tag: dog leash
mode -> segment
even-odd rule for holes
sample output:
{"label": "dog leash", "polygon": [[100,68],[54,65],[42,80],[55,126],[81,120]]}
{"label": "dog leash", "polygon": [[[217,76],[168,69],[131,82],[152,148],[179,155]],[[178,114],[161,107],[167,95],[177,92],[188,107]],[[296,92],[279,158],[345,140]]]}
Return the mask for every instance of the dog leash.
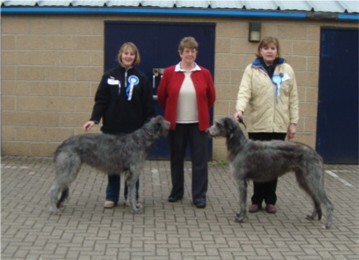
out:
{"label": "dog leash", "polygon": [[247,128],[245,123],[244,122],[242,117],[238,119],[238,122],[244,125],[245,128]]}

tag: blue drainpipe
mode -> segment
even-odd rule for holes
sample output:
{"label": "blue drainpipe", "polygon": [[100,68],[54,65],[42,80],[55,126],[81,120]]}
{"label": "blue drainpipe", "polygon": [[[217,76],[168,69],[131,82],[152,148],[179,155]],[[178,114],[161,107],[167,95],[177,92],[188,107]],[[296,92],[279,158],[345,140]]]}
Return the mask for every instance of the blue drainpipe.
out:
{"label": "blue drainpipe", "polygon": [[359,14],[321,14],[319,18],[315,14],[307,12],[279,11],[261,11],[239,10],[203,9],[173,8],[134,8],[102,7],[39,7],[1,7],[1,14],[22,14],[26,15],[39,14],[49,15],[47,14],[60,15],[140,15],[148,15],[171,16],[185,16],[218,17],[230,17],[253,18],[289,19],[303,20],[307,19],[324,20],[334,20],[355,22],[359,21]]}

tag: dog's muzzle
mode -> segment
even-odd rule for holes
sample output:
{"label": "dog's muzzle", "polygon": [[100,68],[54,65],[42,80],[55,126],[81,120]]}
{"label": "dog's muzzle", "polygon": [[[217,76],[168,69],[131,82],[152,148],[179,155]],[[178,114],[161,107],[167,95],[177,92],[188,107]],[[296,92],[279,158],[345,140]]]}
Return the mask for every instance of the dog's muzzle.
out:
{"label": "dog's muzzle", "polygon": [[209,127],[209,128],[205,130],[205,134],[206,133],[208,137],[213,137],[213,135],[211,131],[211,128],[213,127]]}
{"label": "dog's muzzle", "polygon": [[170,123],[169,121],[165,120],[163,122],[162,135],[167,135],[170,129],[171,124]]}

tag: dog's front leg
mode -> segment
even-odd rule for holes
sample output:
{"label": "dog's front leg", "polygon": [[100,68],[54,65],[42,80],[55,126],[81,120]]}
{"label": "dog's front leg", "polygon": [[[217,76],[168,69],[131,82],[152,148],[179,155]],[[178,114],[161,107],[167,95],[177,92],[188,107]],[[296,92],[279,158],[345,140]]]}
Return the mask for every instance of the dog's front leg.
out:
{"label": "dog's front leg", "polygon": [[247,181],[238,179],[237,181],[238,185],[239,199],[239,204],[240,210],[239,208],[239,213],[236,214],[235,221],[239,223],[243,222],[246,216],[246,210],[247,192]]}
{"label": "dog's front leg", "polygon": [[142,206],[136,203],[136,183],[138,179],[138,178],[134,177],[138,175],[136,175],[131,172],[130,171],[130,175],[129,175],[127,180],[126,181],[128,187],[129,197],[129,203],[130,209],[133,214],[141,214],[142,212]]}

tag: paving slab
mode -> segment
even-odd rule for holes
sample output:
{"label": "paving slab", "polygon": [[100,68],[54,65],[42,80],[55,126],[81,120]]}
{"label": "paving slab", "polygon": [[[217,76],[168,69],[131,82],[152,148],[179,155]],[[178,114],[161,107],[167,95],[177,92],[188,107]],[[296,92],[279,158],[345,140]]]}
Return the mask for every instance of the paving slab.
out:
{"label": "paving slab", "polygon": [[[48,210],[49,204],[48,191],[54,179],[54,166],[51,158],[35,158],[2,156],[1,163],[1,259],[32,259],[45,260],[50,259],[143,260],[216,260],[220,259],[273,260],[359,259],[359,165],[326,165],[325,183],[328,194],[335,206],[333,227],[329,231],[322,228],[325,215],[322,221],[309,221],[304,218],[312,209],[311,201],[297,185],[293,174],[288,174],[279,179],[277,191],[278,198],[276,214],[268,214],[263,211],[253,214],[249,214],[245,222],[240,224],[233,221],[238,208],[238,194],[234,179],[230,174],[226,163],[211,162],[209,169],[209,185],[207,207],[199,210],[193,206],[191,200],[191,162],[185,162],[185,196],[181,202],[173,203],[166,202],[171,186],[169,161],[146,161],[145,169],[140,179],[140,200],[144,207],[144,214],[134,216],[123,204],[123,187],[121,187],[121,198],[120,205],[112,209],[104,209],[103,204],[107,179],[106,175],[94,169],[84,165],[70,189],[70,199],[61,215],[49,215]],[[248,199],[252,194],[252,184],[249,182]]]}

